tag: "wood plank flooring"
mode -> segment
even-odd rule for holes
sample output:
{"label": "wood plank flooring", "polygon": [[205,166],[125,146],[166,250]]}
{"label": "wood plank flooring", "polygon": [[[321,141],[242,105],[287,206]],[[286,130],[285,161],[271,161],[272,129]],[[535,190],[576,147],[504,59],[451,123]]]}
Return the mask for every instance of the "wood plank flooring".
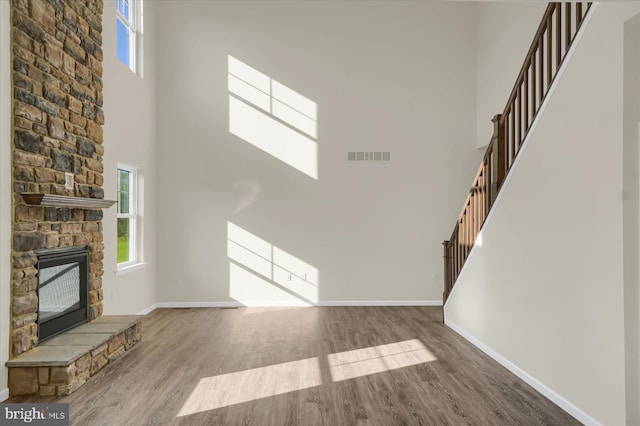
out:
{"label": "wood plank flooring", "polygon": [[[76,425],[389,425],[570,425],[581,424],[442,324],[442,309],[438,307],[314,307],[310,308],[158,309],[143,319],[143,340],[129,353],[95,375],[77,392],[67,397],[39,398],[38,402],[65,402],[70,404],[71,424]],[[34,402],[34,398],[11,398],[8,402]]]}

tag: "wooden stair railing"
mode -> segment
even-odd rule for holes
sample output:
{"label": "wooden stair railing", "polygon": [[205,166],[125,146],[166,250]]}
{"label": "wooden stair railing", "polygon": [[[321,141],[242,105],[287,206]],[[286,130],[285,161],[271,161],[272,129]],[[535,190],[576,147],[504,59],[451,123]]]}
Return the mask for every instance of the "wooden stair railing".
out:
{"label": "wooden stair railing", "polygon": [[494,129],[492,137],[450,238],[443,242],[444,250],[444,284],[443,303],[446,301],[456,281],[503,183],[555,79],[590,8],[592,3],[557,3],[550,3],[546,9],[502,114],[493,116]]}

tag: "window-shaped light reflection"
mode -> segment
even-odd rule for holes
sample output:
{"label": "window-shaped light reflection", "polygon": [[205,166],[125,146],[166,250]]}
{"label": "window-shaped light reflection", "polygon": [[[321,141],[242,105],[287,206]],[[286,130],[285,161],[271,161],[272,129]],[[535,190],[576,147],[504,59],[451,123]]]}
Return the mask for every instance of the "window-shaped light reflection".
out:
{"label": "window-shaped light reflection", "polygon": [[319,270],[312,265],[279,248],[238,226],[228,221],[228,232],[227,253],[230,260],[229,272],[230,284],[230,297],[248,306],[254,306],[262,304],[274,304],[308,306],[318,303]]}
{"label": "window-shaped light reflection", "polygon": [[317,104],[309,99],[235,58],[228,55],[229,123],[229,132],[313,178],[318,180],[317,129]]}
{"label": "window-shaped light reflection", "polygon": [[[321,365],[317,356],[305,359],[208,377],[201,379],[176,416],[180,417],[268,397],[301,390],[323,385]],[[327,355],[327,360],[332,382],[336,382],[406,367],[436,360],[435,356],[417,339],[342,352]]]}
{"label": "window-shaped light reflection", "polygon": [[414,339],[401,342],[332,354],[328,356],[328,360],[332,381],[335,382],[382,372],[419,364],[436,360],[435,356],[418,340]]}
{"label": "window-shaped light reflection", "polygon": [[316,357],[301,360],[245,370],[201,379],[196,387],[178,413],[177,417],[180,417],[254,400],[318,386],[322,384],[319,361]]}

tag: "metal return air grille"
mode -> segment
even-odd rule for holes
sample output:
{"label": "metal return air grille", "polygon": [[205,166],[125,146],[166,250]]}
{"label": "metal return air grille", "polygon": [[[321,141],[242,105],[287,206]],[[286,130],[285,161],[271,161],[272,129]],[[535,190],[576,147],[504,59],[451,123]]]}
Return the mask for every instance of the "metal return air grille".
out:
{"label": "metal return air grille", "polygon": [[363,152],[359,151],[357,152],[347,152],[347,161],[391,161],[391,152]]}

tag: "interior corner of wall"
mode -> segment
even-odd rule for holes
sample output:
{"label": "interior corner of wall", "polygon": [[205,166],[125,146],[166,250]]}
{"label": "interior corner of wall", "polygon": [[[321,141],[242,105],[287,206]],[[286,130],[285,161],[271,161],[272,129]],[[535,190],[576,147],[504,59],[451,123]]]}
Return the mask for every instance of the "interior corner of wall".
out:
{"label": "interior corner of wall", "polygon": [[4,364],[9,358],[10,299],[10,263],[11,241],[11,174],[10,170],[11,164],[10,156],[11,144],[11,104],[10,75],[10,3],[6,1],[0,1],[0,272],[0,322],[0,362],[2,366],[0,370],[0,401],[4,400],[4,390],[7,386],[8,378],[7,369]]}

